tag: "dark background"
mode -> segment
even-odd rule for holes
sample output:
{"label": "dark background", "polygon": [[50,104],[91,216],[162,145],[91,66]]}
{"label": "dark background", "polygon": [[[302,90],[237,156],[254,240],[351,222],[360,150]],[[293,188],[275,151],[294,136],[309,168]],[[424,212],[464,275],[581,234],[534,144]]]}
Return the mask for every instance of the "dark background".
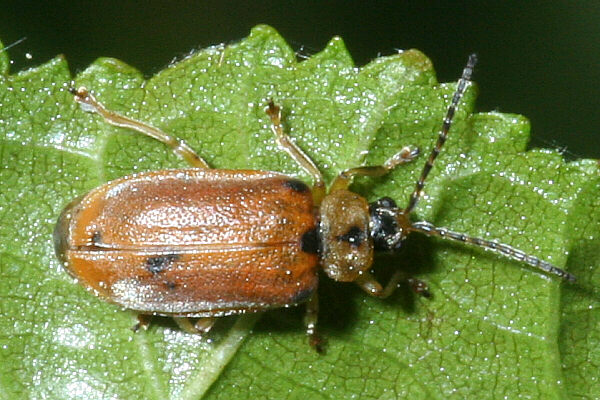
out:
{"label": "dark background", "polygon": [[96,58],[102,56],[116,57],[136,67],[149,76],[163,68],[175,57],[182,57],[191,50],[218,43],[235,41],[247,36],[251,27],[260,23],[272,24],[295,49],[310,53],[320,51],[333,35],[342,36],[357,65],[363,65],[376,56],[391,54],[398,49],[419,48],[433,60],[440,82],[457,79],[469,53],[477,51],[480,61],[474,78],[480,86],[479,111],[494,110],[524,114],[532,120],[533,128],[532,147],[566,148],[568,157],[600,158],[600,10],[600,1],[461,2],[445,1],[428,6],[423,2],[333,2],[309,1],[265,2],[259,1],[237,2],[140,2],[116,1],[86,2],[42,2],[3,1],[0,22],[0,39],[7,45],[23,37],[28,39],[9,50],[13,63],[13,72],[40,64],[60,53],[65,54],[73,72],[80,71]]}

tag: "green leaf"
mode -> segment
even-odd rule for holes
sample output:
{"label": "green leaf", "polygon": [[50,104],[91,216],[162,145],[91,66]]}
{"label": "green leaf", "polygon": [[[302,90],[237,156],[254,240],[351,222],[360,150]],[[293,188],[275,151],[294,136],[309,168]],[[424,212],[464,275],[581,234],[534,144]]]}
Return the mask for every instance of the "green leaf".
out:
{"label": "green leaf", "polygon": [[[508,243],[576,273],[580,284],[566,285],[518,263],[465,245],[412,236],[398,255],[379,259],[374,269],[383,282],[395,268],[404,268],[430,283],[432,300],[413,297],[404,285],[387,301],[371,298],[352,285],[322,279],[320,327],[328,340],[327,354],[318,356],[307,344],[302,325],[302,307],[265,313],[254,327],[257,316],[222,319],[207,340],[181,332],[170,321],[158,319],[148,332],[132,333],[135,315],[99,300],[70,279],[54,256],[51,231],[61,210],[70,200],[111,179],[144,170],[186,166],[157,141],[107,125],[99,116],[83,112],[68,93],[72,78],[61,56],[35,69],[9,75],[7,53],[1,52],[0,59],[0,398],[98,399],[299,398],[599,398],[600,322],[598,288],[600,279],[600,177],[596,161],[565,162],[556,150],[525,150],[530,126],[522,116],[493,113],[472,113],[476,90],[470,87],[458,111],[450,137],[430,176],[416,217],[463,232]],[[273,29],[259,25],[240,43],[204,49],[174,64],[147,80],[136,70],[115,59],[100,59],[73,79],[92,90],[108,108],[149,123],[184,139],[216,168],[270,169],[311,181],[274,142],[264,108],[270,97],[283,106],[286,130],[320,167],[328,182],[346,167],[380,163],[404,145],[419,146],[425,154],[432,147],[455,84],[438,84],[430,60],[414,49],[378,59],[358,70],[340,38],[333,39],[323,51],[302,62]],[[360,179],[353,188],[370,199],[389,195],[402,204],[407,200],[426,156],[379,179]]]}

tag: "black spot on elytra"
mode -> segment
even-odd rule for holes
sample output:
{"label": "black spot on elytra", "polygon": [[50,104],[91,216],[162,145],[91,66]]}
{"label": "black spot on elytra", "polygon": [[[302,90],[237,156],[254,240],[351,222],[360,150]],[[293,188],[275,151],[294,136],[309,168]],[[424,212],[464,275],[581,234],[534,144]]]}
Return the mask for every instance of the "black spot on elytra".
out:
{"label": "black spot on elytra", "polygon": [[153,257],[148,257],[146,264],[146,269],[154,275],[155,275],[167,269],[170,263],[177,260],[180,256],[177,254],[169,254]]}
{"label": "black spot on elytra", "polygon": [[345,234],[337,236],[336,239],[341,242],[345,242],[349,243],[352,247],[357,248],[363,243],[366,238],[366,233],[357,226],[352,226]]}
{"label": "black spot on elytra", "polygon": [[314,291],[314,289],[310,288],[312,289],[307,289],[301,290],[294,294],[294,295],[291,299],[291,304],[299,304],[304,302],[308,300],[312,295]]}
{"label": "black spot on elytra", "polygon": [[301,248],[304,252],[312,254],[318,254],[320,250],[320,241],[318,236],[318,232],[316,228],[314,228],[304,233],[301,239]]}
{"label": "black spot on elytra", "polygon": [[168,290],[174,290],[177,286],[177,284],[175,282],[171,281],[165,281],[164,283]]}
{"label": "black spot on elytra", "polygon": [[289,188],[299,193],[305,193],[309,191],[310,190],[308,186],[304,183],[303,182],[296,179],[288,179],[283,182],[284,186]]}
{"label": "black spot on elytra", "polygon": [[92,236],[91,240],[93,244],[100,244],[102,241],[102,235],[100,231],[95,231]]}

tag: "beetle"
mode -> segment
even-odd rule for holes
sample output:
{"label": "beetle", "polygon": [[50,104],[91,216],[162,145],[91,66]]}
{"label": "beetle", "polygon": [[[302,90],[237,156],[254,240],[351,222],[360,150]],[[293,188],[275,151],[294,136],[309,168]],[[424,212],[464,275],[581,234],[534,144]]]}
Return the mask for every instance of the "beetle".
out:
{"label": "beetle", "polygon": [[[218,317],[252,312],[307,303],[305,319],[306,329],[311,345],[320,351],[323,346],[316,329],[318,309],[317,287],[319,266],[329,278],[342,282],[353,282],[372,296],[385,297],[390,295],[402,280],[408,281],[414,291],[425,296],[429,294],[427,285],[398,269],[383,287],[370,272],[375,251],[396,252],[410,233],[415,232],[474,245],[524,263],[567,281],[575,281],[574,275],[509,245],[473,237],[422,221],[414,222],[410,219],[424,188],[426,179],[448,136],[454,114],[470,81],[477,57],[470,55],[443,121],[437,141],[428,158],[405,208],[399,208],[394,200],[386,197],[371,203],[348,188],[355,176],[380,176],[418,157],[419,150],[407,146],[379,166],[364,166],[345,170],[338,175],[327,189],[317,165],[282,131],[281,108],[270,101],[266,110],[277,142],[314,180],[312,188],[300,181],[277,172],[213,169],[183,141],[146,124],[110,111],[85,88],[71,89],[75,99],[89,111],[97,113],[109,124],[134,130],[163,142],[191,164],[193,168],[142,172],[106,183],[68,205],[59,217],[54,233],[55,251],[67,271],[85,287],[104,299],[140,314],[139,327],[148,325],[148,315],[172,316],[186,331],[207,332]],[[194,325],[188,318],[199,318]]]}

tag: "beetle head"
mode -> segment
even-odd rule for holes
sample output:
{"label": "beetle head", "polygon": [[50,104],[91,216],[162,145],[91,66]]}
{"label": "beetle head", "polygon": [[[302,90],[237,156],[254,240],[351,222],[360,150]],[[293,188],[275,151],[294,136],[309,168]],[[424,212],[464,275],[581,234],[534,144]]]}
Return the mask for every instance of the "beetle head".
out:
{"label": "beetle head", "polygon": [[394,200],[388,197],[384,197],[369,204],[370,222],[369,224],[370,234],[376,251],[397,251],[410,231],[411,224],[407,216],[397,206]]}

